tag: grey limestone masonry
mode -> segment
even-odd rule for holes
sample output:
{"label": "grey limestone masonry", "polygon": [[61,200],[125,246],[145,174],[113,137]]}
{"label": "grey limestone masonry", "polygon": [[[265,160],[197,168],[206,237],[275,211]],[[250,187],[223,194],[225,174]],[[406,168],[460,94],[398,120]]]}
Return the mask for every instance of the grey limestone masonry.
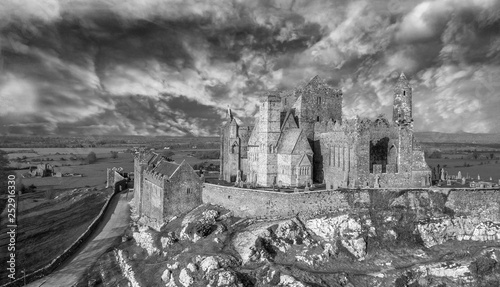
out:
{"label": "grey limestone masonry", "polygon": [[116,183],[124,179],[124,177],[118,172],[116,168],[107,168],[107,175],[106,188],[110,187],[114,187]]}
{"label": "grey limestone masonry", "polygon": [[183,162],[179,164],[171,162],[159,154],[149,151],[142,151],[135,154],[134,165],[134,172],[135,176],[134,187],[135,193],[134,197],[136,212],[144,223],[149,226],[156,229],[160,229],[163,224],[176,215],[189,211],[202,203],[202,180],[187,162]]}
{"label": "grey limestone masonry", "polygon": [[277,219],[294,217],[298,215],[303,218],[310,218],[329,213],[348,212],[358,209],[368,208],[369,200],[369,193],[366,191],[357,191],[343,192],[338,190],[318,191],[312,191],[296,193],[287,193],[257,190],[222,186],[205,183],[202,195],[203,202],[222,206],[232,211],[235,216],[246,218]]}
{"label": "grey limestone masonry", "polygon": [[484,221],[500,222],[500,191],[497,189],[479,190],[473,189],[452,189],[448,194],[446,205],[450,209],[455,211],[455,216],[466,216],[480,218]]}
{"label": "grey limestone masonry", "polygon": [[431,185],[431,171],[425,160],[423,151],[414,137],[412,111],[412,89],[405,75],[401,74],[394,87],[393,117],[391,121],[381,116],[376,119],[359,118],[347,119],[342,117],[342,107],[343,95],[341,90],[331,88],[323,80],[316,76],[305,85],[283,92],[271,92],[261,97],[259,109],[253,126],[244,126],[228,111],[228,120],[221,128],[221,179],[230,182],[236,181],[238,172],[243,180],[258,186],[268,187],[274,185],[297,186],[305,186],[308,182],[325,183],[328,189],[345,188],[387,188],[426,187]]}
{"label": "grey limestone masonry", "polygon": [[[500,194],[498,190],[459,189],[445,190],[434,190],[430,188],[396,189],[361,189],[327,190],[288,193],[230,187],[205,183],[202,194],[203,203],[209,203],[222,206],[232,211],[235,216],[244,218],[265,219],[283,219],[298,216],[303,219],[315,217],[328,214],[357,213],[368,210],[377,204],[371,200],[378,200],[369,194],[376,192],[385,194],[392,193],[395,198],[406,192],[414,197],[429,198],[421,193],[436,194],[444,193],[448,194],[445,206],[454,211],[456,216],[473,216],[496,222],[500,221]],[[442,208],[441,203],[430,201],[428,208]]]}

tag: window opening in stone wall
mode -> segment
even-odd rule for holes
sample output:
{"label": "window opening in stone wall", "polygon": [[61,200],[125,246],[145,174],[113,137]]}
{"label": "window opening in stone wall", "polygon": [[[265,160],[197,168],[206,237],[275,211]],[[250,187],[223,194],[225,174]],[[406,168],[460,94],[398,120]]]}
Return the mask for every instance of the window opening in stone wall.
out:
{"label": "window opening in stone wall", "polygon": [[317,115],[316,121],[319,122],[320,121],[320,117],[318,116]]}
{"label": "window opening in stone wall", "polygon": [[335,166],[340,167],[340,148],[336,147],[337,159],[337,165]]}
{"label": "window opening in stone wall", "polygon": [[190,194],[191,193],[191,189],[189,188],[187,188],[187,194]]}
{"label": "window opening in stone wall", "polygon": [[331,155],[332,153],[332,158],[333,166],[335,166],[335,147],[333,147],[332,150]]}
{"label": "window opening in stone wall", "polygon": [[385,137],[379,140],[374,140],[370,141],[370,148],[369,152],[370,156],[370,173],[373,173],[373,165],[382,165],[382,173],[386,173],[386,167],[388,158],[388,154],[389,148],[388,149],[389,137]]}
{"label": "window opening in stone wall", "polygon": [[345,147],[343,147],[342,150],[342,170],[345,171]]}
{"label": "window opening in stone wall", "polygon": [[406,91],[403,91],[403,95],[405,96],[406,95]]}

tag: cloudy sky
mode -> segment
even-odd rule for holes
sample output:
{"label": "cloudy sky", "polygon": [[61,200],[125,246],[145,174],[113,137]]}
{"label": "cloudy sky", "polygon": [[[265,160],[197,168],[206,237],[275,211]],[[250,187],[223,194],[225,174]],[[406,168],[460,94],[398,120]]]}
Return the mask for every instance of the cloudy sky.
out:
{"label": "cloudy sky", "polygon": [[0,0],[0,133],[51,134],[113,134],[193,136],[215,135],[229,104],[238,117],[249,120],[256,111],[256,103],[259,93],[266,90],[291,88],[319,74],[330,84],[343,90],[346,116],[360,115],[370,117],[383,113],[391,115],[392,88],[399,73],[404,71],[413,83],[415,128],[420,131],[463,132],[500,132],[500,0],[449,0],[427,1],[401,0],[376,1],[320,0],[279,0],[273,1],[235,0]]}

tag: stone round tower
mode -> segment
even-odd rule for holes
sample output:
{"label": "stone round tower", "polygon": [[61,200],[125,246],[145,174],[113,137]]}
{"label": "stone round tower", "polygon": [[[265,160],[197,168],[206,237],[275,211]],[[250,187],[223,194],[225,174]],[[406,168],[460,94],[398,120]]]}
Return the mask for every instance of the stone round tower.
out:
{"label": "stone round tower", "polygon": [[398,124],[407,124],[413,122],[412,113],[412,89],[404,73],[402,72],[394,89],[393,117],[393,121]]}

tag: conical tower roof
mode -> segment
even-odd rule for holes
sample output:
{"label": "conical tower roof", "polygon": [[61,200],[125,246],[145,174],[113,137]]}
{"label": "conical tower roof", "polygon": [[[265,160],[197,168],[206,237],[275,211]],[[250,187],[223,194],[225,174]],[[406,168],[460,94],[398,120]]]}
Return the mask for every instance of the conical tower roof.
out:
{"label": "conical tower roof", "polygon": [[399,78],[395,87],[396,90],[405,89],[410,89],[411,87],[409,82],[404,73],[402,72],[399,77]]}

